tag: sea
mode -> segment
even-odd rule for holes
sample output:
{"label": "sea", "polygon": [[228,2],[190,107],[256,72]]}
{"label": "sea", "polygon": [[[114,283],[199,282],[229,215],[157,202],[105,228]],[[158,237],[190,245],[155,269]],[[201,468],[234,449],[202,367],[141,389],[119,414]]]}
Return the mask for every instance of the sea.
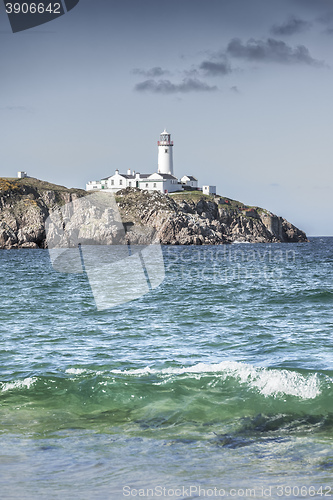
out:
{"label": "sea", "polygon": [[0,299],[0,499],[79,500],[142,498],[190,499],[205,498],[333,498],[333,238],[315,237],[308,243],[282,244],[238,244],[214,246],[163,246],[165,278],[159,286],[134,300],[103,310],[97,309],[87,275],[61,272],[53,268],[48,250],[0,250]]}

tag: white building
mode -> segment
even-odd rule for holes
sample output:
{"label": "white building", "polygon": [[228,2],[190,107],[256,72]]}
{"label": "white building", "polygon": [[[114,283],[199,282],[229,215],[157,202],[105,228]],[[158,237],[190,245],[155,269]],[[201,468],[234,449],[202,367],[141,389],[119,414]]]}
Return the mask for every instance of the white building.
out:
{"label": "white building", "polygon": [[180,180],[183,185],[188,186],[193,188],[197,188],[198,186],[198,179],[192,176],[190,176],[184,175]]}
{"label": "white building", "polygon": [[[86,191],[103,190],[111,192],[116,192],[122,189],[128,188],[137,188],[152,191],[158,191],[162,193],[170,193],[178,191],[183,191],[184,187],[190,189],[198,189],[198,181],[195,177],[188,175],[183,176],[180,180],[173,175],[173,141],[171,141],[171,134],[164,130],[160,135],[160,139],[158,142],[158,171],[154,173],[142,174],[128,169],[127,174],[123,174],[117,169],[113,175],[102,179],[88,182],[86,185]],[[213,186],[205,186],[205,188],[216,188]]]}
{"label": "white building", "polygon": [[214,186],[205,185],[202,189],[203,194],[209,195],[216,194],[216,186]]}
{"label": "white building", "polygon": [[126,174],[121,174],[117,168],[114,175],[108,177],[101,180],[91,181],[86,184],[86,191],[97,190],[105,190],[111,192],[115,192],[119,190],[124,189],[128,187],[135,187],[140,188],[139,183],[144,180],[148,178],[151,174],[141,174],[137,172],[133,172],[129,169]]}
{"label": "white building", "polygon": [[182,184],[178,180],[176,177],[170,174],[154,173],[147,178],[139,181],[139,189],[145,189],[151,191],[158,191],[162,193],[169,193],[183,190]]}

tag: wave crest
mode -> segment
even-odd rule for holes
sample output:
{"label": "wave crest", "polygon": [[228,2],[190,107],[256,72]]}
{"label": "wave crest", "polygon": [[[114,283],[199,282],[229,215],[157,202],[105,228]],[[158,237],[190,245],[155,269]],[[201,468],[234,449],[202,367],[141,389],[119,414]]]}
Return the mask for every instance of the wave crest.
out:
{"label": "wave crest", "polygon": [[243,384],[250,386],[250,388],[258,390],[264,397],[290,396],[294,396],[304,400],[309,399],[313,399],[321,394],[320,380],[316,373],[305,375],[298,372],[284,369],[279,369],[259,367],[239,362],[229,361],[225,361],[215,364],[199,363],[190,367],[171,367],[159,370],[148,367],[143,369],[121,370],[113,370],[112,373],[125,375],[144,376],[152,374],[162,378],[185,375],[199,377],[212,374],[223,381],[228,378],[232,378]]}

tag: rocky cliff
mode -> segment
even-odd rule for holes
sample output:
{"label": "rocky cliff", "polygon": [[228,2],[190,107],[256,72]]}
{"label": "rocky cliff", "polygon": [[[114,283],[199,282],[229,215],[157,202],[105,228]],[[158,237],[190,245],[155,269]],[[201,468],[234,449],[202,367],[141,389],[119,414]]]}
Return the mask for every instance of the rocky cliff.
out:
{"label": "rocky cliff", "polygon": [[0,178],[0,248],[46,248],[45,222],[50,212],[58,210],[62,206],[86,194],[85,190],[71,189],[30,178],[22,179],[16,179]]}
{"label": "rocky cliff", "polygon": [[[258,207],[249,207],[228,198],[205,196],[198,192],[177,193],[167,196],[157,192],[152,193],[128,188],[117,193],[115,199],[119,212],[119,219],[123,224],[125,237],[121,241],[125,243],[129,237],[132,243],[142,243],[147,240],[147,233],[152,241],[164,244],[196,245],[207,244],[219,244],[236,242],[307,242],[306,234],[284,219]],[[0,179],[0,248],[46,248],[45,222],[49,215],[61,213],[62,208],[71,203],[75,205],[81,197],[88,196],[84,190],[70,189],[34,179]],[[93,215],[96,221],[96,208],[92,209],[90,204],[90,208],[85,208],[85,218],[91,222]],[[105,225],[102,232],[105,238]],[[109,209],[102,209],[107,213]]]}
{"label": "rocky cliff", "polygon": [[192,244],[219,244],[237,242],[265,243],[270,242],[304,242],[308,241],[305,233],[297,228],[286,220],[264,209],[257,207],[249,207],[240,202],[219,196],[205,196],[198,192],[193,191],[172,194],[168,196],[158,193],[148,193],[144,191],[126,189],[117,193],[116,198],[122,217],[123,222],[132,222],[153,228],[160,243],[185,245]]}

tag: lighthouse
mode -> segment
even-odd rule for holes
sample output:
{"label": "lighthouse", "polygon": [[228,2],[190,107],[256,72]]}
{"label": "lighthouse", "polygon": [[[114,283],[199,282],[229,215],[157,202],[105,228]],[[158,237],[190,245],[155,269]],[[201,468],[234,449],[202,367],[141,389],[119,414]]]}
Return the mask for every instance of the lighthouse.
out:
{"label": "lighthouse", "polygon": [[158,173],[163,174],[169,174],[173,175],[173,141],[170,141],[171,134],[169,134],[165,129],[160,135],[160,139],[158,142]]}

